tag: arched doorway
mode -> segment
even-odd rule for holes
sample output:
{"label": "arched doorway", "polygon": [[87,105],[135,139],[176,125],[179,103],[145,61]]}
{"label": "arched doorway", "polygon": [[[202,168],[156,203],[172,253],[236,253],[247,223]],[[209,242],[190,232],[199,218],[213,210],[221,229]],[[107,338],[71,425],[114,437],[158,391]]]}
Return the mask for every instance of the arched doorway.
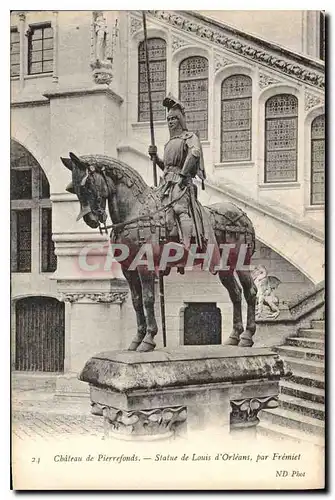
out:
{"label": "arched doorway", "polygon": [[42,297],[29,297],[17,300],[15,306],[16,328],[15,369],[21,371],[63,372],[64,368],[64,330],[65,316],[64,303],[60,302],[56,299],[51,297]]}

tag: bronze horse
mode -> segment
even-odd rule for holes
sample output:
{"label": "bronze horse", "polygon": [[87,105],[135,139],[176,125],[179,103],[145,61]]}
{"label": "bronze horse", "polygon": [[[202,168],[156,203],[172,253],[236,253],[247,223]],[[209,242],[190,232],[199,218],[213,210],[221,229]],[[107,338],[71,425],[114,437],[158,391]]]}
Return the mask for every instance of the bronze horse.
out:
{"label": "bronze horse", "polygon": [[[80,212],[77,219],[82,218],[89,227],[97,228],[106,222],[106,202],[113,225],[114,241],[125,243],[137,252],[144,243],[151,243],[162,252],[162,240],[166,243],[178,240],[166,230],[164,215],[156,188],[150,187],[146,184],[138,172],[119,160],[100,155],[87,155],[79,157],[70,152],[69,158],[61,158],[62,162],[72,173],[72,181],[66,189],[77,195],[80,203]],[[233,248],[229,255],[229,270],[218,270],[217,273],[222,284],[228,291],[233,307],[233,329],[225,344],[246,347],[254,345],[252,338],[256,330],[255,311],[257,290],[248,266],[255,247],[255,233],[251,221],[243,211],[232,203],[218,203],[208,207],[204,207],[210,219],[218,246],[222,244],[235,244],[236,252]],[[137,321],[137,333],[128,349],[145,352],[153,350],[155,346],[154,337],[158,332],[154,309],[155,296],[154,292],[155,272],[139,266],[129,271],[129,262],[121,263],[122,271],[129,285]],[[242,242],[247,249],[243,270],[236,269],[237,254]],[[241,288],[234,275],[239,277],[247,304],[247,315],[246,330],[243,326],[241,303],[242,297]],[[170,264],[179,268],[184,264],[179,262]]]}

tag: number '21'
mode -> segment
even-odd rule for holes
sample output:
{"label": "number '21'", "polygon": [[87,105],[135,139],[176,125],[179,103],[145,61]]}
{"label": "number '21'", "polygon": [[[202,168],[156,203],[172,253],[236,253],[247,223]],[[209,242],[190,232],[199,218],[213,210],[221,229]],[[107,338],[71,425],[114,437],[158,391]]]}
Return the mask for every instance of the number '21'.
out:
{"label": "number '21'", "polygon": [[40,463],[40,458],[38,457],[32,457],[32,462],[34,463],[38,463],[36,464]]}

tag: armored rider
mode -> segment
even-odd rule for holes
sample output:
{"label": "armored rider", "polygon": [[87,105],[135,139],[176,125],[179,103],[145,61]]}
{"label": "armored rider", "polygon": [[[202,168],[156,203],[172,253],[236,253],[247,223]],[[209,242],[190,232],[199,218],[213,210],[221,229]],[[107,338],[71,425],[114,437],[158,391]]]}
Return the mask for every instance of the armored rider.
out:
{"label": "armored rider", "polygon": [[[174,215],[180,231],[183,244],[186,249],[190,249],[190,243],[194,227],[198,243],[203,239],[204,232],[200,206],[195,198],[196,187],[193,183],[193,178],[197,175],[203,182],[206,177],[204,167],[200,140],[196,134],[188,131],[186,121],[184,106],[170,94],[163,100],[163,106],[168,107],[167,121],[171,139],[165,145],[163,160],[158,157],[156,146],[149,146],[149,155],[164,172],[163,179],[160,189],[163,203],[167,204],[175,200],[170,211]],[[170,230],[174,220],[169,220],[168,225]]]}

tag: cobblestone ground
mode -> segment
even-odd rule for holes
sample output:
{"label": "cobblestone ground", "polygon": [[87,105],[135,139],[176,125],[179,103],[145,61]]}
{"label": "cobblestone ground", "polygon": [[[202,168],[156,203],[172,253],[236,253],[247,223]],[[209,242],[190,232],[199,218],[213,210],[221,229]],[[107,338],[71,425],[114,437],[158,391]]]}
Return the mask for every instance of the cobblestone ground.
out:
{"label": "cobblestone ground", "polygon": [[12,428],[13,438],[19,438],[20,440],[29,439],[34,439],[35,437],[47,439],[56,439],[74,436],[80,436],[103,437],[103,421],[101,417],[86,415],[71,415],[52,413],[47,414],[40,412],[13,412],[12,417]]}
{"label": "cobblestone ground", "polygon": [[30,390],[12,391],[12,428],[13,438],[17,438],[21,440],[37,438],[52,439],[65,438],[75,436],[97,436],[102,438],[104,434],[103,421],[102,417],[91,415],[89,400],[83,402],[61,401],[57,401],[52,393],[46,393]]}

